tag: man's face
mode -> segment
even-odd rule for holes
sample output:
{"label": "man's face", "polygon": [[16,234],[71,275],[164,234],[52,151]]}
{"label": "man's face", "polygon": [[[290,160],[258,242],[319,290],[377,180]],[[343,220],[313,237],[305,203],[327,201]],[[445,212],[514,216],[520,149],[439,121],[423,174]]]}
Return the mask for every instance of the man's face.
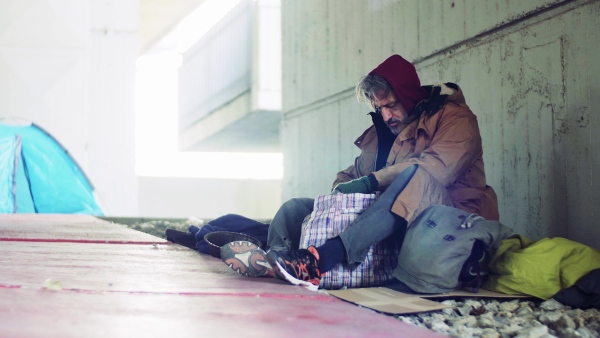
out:
{"label": "man's face", "polygon": [[387,97],[380,96],[376,96],[373,102],[377,112],[380,113],[387,125],[394,135],[398,135],[399,133],[398,127],[401,122],[408,117],[408,113],[396,96],[393,92],[390,92]]}

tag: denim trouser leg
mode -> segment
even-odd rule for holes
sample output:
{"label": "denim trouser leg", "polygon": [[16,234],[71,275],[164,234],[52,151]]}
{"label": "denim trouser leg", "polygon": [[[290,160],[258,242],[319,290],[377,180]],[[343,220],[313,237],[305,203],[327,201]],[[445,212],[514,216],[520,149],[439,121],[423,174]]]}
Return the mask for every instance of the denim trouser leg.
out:
{"label": "denim trouser leg", "polygon": [[314,199],[308,198],[293,198],[284,203],[279,209],[270,224],[268,231],[268,239],[267,243],[268,247],[277,251],[295,250],[299,249],[299,245],[301,234],[303,220],[313,211],[314,203]]}
{"label": "denim trouser leg", "polygon": [[393,182],[377,200],[351,223],[349,227],[339,234],[347,253],[347,260],[350,265],[357,265],[364,261],[367,252],[370,246],[381,241],[394,233],[398,241],[396,245],[401,245],[406,231],[407,222],[400,217],[391,212],[391,208],[397,197],[402,191],[411,179],[417,169],[417,165],[413,165],[398,175]]}

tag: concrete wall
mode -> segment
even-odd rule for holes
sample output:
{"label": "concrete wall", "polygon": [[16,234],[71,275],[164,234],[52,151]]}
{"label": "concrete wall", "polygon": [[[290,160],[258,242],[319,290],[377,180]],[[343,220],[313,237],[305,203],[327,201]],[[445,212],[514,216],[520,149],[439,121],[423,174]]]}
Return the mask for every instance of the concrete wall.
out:
{"label": "concrete wall", "polygon": [[30,1],[8,0],[0,4],[0,117],[21,117],[33,121],[51,133],[75,158],[95,186],[107,213],[111,215],[134,215],[138,213],[137,180],[134,170],[134,89],[135,61],[137,54],[138,0],[111,1],[107,0],[34,0]]}
{"label": "concrete wall", "polygon": [[592,137],[600,131],[600,115],[589,112],[600,103],[598,92],[600,85],[600,1],[578,1],[534,0],[528,1],[495,0],[479,1],[382,1],[314,0],[310,1],[282,1],[283,97],[282,144],[284,151],[283,199],[329,193],[335,173],[351,164],[359,150],[352,143],[370,123],[367,107],[356,103],[353,88],[357,80],[394,52],[415,63],[423,83],[456,82],[462,87],[469,104],[479,120],[483,141],[488,182],[498,193],[502,222],[535,239],[547,236],[563,236],[600,249],[600,230],[594,217],[595,207],[600,205],[600,190],[597,186],[600,176],[600,143]]}
{"label": "concrete wall", "polygon": [[139,204],[140,214],[146,217],[165,217],[184,218],[192,216],[200,218],[215,218],[226,214],[233,213],[256,219],[271,219],[281,203],[281,180],[231,180],[215,179],[181,178],[140,177],[140,200]]}

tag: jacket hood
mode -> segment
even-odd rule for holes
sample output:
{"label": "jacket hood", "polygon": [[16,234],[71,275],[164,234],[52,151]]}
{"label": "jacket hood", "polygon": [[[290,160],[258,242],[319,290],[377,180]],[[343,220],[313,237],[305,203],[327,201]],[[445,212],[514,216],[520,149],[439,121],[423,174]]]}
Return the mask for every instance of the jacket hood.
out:
{"label": "jacket hood", "polygon": [[391,56],[369,73],[369,75],[377,75],[383,77],[390,85],[398,98],[406,110],[410,112],[415,107],[417,103],[426,98],[428,94],[421,86],[419,78],[414,66],[409,62],[397,54]]}

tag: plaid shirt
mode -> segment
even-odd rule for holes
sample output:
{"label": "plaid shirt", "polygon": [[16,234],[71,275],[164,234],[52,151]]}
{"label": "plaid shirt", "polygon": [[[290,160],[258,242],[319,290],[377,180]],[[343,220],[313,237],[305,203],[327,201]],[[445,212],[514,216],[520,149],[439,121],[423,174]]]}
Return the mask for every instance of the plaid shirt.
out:
{"label": "plaid shirt", "polygon": [[[300,243],[300,248],[306,248],[311,245],[317,246],[321,245],[328,239],[336,236],[343,231],[365,210],[379,197],[379,193],[373,194],[355,194],[346,194],[322,195],[316,198],[313,212],[303,221]],[[353,270],[345,263],[338,264],[321,278],[320,287],[326,289],[337,289],[345,287],[366,287],[384,284],[395,279],[392,273],[397,264],[398,251],[392,241],[385,240],[370,247],[364,261]]]}

